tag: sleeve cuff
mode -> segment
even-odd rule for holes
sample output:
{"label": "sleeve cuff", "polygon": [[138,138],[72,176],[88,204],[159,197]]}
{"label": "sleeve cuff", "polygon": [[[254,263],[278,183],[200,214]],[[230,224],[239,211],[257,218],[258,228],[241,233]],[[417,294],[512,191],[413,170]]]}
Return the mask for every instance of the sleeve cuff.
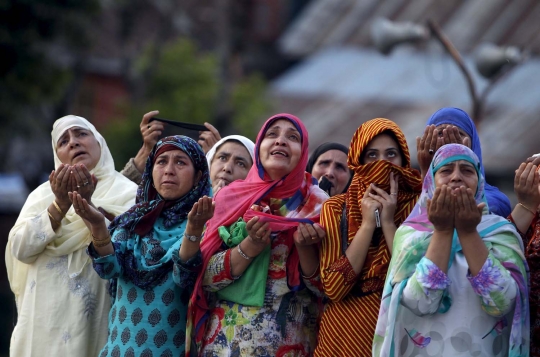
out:
{"label": "sleeve cuff", "polygon": [[345,254],[341,258],[328,267],[328,271],[340,273],[343,277],[345,285],[355,284],[358,276],[355,272],[349,260]]}
{"label": "sleeve cuff", "polygon": [[447,288],[451,283],[451,281],[447,275],[434,263],[430,259],[423,257],[417,265],[416,272],[416,279],[425,289],[432,290],[443,290]]}

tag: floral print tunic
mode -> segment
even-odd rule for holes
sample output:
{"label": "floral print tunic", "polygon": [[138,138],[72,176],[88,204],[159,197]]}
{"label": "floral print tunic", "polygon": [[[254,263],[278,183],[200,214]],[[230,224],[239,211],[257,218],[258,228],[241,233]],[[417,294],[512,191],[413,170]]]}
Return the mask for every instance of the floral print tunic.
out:
{"label": "floral print tunic", "polygon": [[[202,355],[206,357],[223,356],[308,356],[312,354],[316,344],[317,320],[319,314],[318,297],[321,293],[320,277],[318,274],[311,279],[303,278],[304,287],[296,291],[292,291],[287,284],[286,264],[292,246],[287,244],[284,234],[273,234],[264,302],[263,307],[247,306],[222,300],[216,302],[210,314]],[[231,275],[230,259],[231,249],[216,253],[211,259],[206,270],[203,282],[204,289],[209,292],[215,292],[229,285],[239,278]]]}

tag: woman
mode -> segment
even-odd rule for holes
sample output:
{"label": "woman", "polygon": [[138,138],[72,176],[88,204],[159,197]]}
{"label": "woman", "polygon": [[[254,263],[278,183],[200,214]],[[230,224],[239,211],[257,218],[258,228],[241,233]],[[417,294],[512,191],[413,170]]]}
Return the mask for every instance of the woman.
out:
{"label": "woman", "polygon": [[210,187],[208,168],[203,151],[193,139],[182,136],[172,136],[161,139],[150,153],[137,194],[137,204],[115,219],[107,230],[100,212],[94,209],[76,192],[70,195],[77,213],[89,223],[93,239],[88,251],[96,271],[102,279],[114,279],[111,290],[115,297],[109,317],[109,338],[99,356],[179,356],[184,354],[186,313],[188,303],[201,261],[199,245],[205,223],[213,215],[213,205],[209,197]]}
{"label": "woman", "polygon": [[207,152],[206,156],[210,172],[210,177],[214,194],[223,187],[238,179],[245,179],[253,163],[254,157],[254,148],[255,144],[249,139],[243,136],[237,135],[231,135],[221,139]]}
{"label": "woman", "polygon": [[[263,126],[256,141],[255,162],[245,180],[234,182],[220,190],[215,198],[216,211],[214,216],[208,223],[207,234],[201,246],[205,268],[197,283],[193,301],[195,309],[194,322],[197,344],[202,346],[202,356],[306,356],[313,352],[315,342],[316,322],[318,311],[316,294],[320,295],[319,284],[317,244],[326,234],[317,223],[322,203],[327,197],[310,174],[304,171],[308,158],[308,134],[302,122],[291,114],[279,114],[270,118]],[[236,286],[248,288],[252,294],[246,294]],[[209,293],[212,302],[206,300],[205,292]],[[229,244],[229,238],[240,242]]]}
{"label": "woman", "polygon": [[[474,123],[464,110],[456,108],[442,108],[433,114],[426,124],[426,129],[422,138],[417,138],[418,154],[418,162],[420,166],[422,177],[424,177],[428,169],[435,151],[442,145],[452,143],[457,143],[466,145],[476,154],[480,161],[480,168],[483,177],[485,177],[484,168],[482,164],[482,152],[479,137]],[[511,206],[508,197],[504,194],[496,187],[490,185],[486,182],[485,187],[487,203],[491,212],[500,216],[507,217],[511,211]]]}
{"label": "woman", "polygon": [[78,190],[82,197],[94,207],[99,207],[114,215],[122,213],[134,203],[136,185],[115,171],[113,159],[104,139],[88,121],[80,117],[70,115],[56,120],[51,134],[55,168],[49,177],[49,181],[41,185],[29,195],[15,225],[10,232],[6,255],[6,264],[11,288],[15,295],[18,312],[18,320],[12,335],[10,351],[11,356],[96,356],[105,343],[107,323],[106,315],[111,307],[106,283],[95,274],[85,250],[91,241],[91,234],[84,222],[75,212],[68,195],[70,191]]}
{"label": "woman", "polygon": [[394,247],[396,253],[392,259],[385,285],[373,346],[373,356],[481,356],[529,356],[529,320],[526,267],[520,239],[513,225],[498,215],[490,214],[485,199],[484,183],[479,159],[466,145],[450,144],[442,147],[437,151],[423,184],[422,194],[413,211],[396,233]]}
{"label": "woman", "polygon": [[[378,118],[362,124],[353,136],[348,156],[348,164],[354,174],[350,187],[345,194],[335,196],[325,202],[321,215],[321,221],[327,232],[327,238],[322,242],[321,257],[321,277],[325,293],[329,300],[322,317],[316,356],[369,356],[378,313],[383,285],[391,255],[394,233],[410,212],[420,194],[421,180],[419,172],[410,167],[410,156],[405,138],[399,127],[390,120]],[[377,227],[376,210],[380,213],[380,228]]]}
{"label": "woman", "polygon": [[[348,148],[338,143],[326,142],[317,147],[309,159],[306,169],[307,172],[312,174],[314,178],[319,181],[319,186],[328,193],[330,197],[339,194],[346,192],[352,176],[350,171],[347,166],[347,162]],[[325,186],[323,178],[324,176],[327,182]]]}
{"label": "woman", "polygon": [[515,224],[517,229],[521,236],[525,247],[525,254],[530,271],[530,291],[529,296],[530,302],[529,306],[531,319],[530,323],[531,329],[531,348],[530,352],[532,357],[540,357],[540,250],[540,216],[538,213],[540,202],[540,184],[538,168],[535,164],[539,161],[530,158],[528,163],[522,163],[516,172],[515,176],[514,187],[518,202],[511,214],[508,218]]}

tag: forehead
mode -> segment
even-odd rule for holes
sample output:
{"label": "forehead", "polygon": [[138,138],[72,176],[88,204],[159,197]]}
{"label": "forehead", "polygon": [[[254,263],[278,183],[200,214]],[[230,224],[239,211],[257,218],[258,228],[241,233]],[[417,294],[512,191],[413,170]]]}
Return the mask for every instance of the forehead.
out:
{"label": "forehead", "polygon": [[188,156],[184,151],[179,149],[174,149],[176,150],[171,150],[161,153],[158,157],[158,158],[165,157],[184,156],[188,157]]}
{"label": "forehead", "polygon": [[391,135],[385,133],[381,133],[373,138],[368,144],[365,149],[378,149],[382,150],[390,148],[398,148],[398,144]]}
{"label": "forehead", "polygon": [[288,130],[292,129],[296,131],[297,131],[296,127],[294,125],[290,120],[284,119],[279,119],[274,122],[268,127],[268,130],[280,129],[284,130]]}
{"label": "forehead", "polygon": [[442,166],[469,166],[473,168],[476,167],[471,162],[464,160],[457,160],[448,163]]}
{"label": "forehead", "polygon": [[244,145],[236,141],[226,141],[226,142],[219,146],[220,147],[216,150],[216,154],[223,152],[231,153],[231,154],[239,156],[247,156],[251,157],[248,151]]}
{"label": "forehead", "polygon": [[92,132],[88,129],[83,127],[75,126],[73,127],[71,127],[65,130],[60,136],[61,137],[68,135],[71,133],[74,133],[82,131],[86,131],[91,133]]}
{"label": "forehead", "polygon": [[324,161],[334,161],[342,163],[346,165],[347,163],[347,154],[346,154],[340,150],[328,150],[322,154],[317,158],[317,162]]}

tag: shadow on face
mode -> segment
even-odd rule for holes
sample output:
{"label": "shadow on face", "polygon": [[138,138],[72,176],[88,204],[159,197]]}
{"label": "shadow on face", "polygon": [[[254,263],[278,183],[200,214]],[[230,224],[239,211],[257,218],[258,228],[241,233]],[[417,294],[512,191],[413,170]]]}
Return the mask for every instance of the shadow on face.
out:
{"label": "shadow on face", "polygon": [[265,133],[259,147],[259,155],[261,163],[263,167],[272,180],[279,180],[291,172],[298,164],[301,157],[302,143],[302,139],[301,135],[292,122],[286,119],[279,119],[272,123]]}
{"label": "shadow on face", "polygon": [[330,196],[342,193],[350,179],[351,175],[347,163],[347,154],[340,150],[328,150],[319,156],[313,166],[311,174],[318,180],[324,176],[331,182],[333,186],[330,190]]}
{"label": "shadow on face", "polygon": [[397,166],[403,166],[404,163],[403,156],[397,141],[391,134],[383,132],[372,139],[363,151],[361,155],[361,164],[368,164],[380,160],[386,160]]}
{"label": "shadow on face", "polygon": [[212,159],[210,167],[210,177],[214,192],[216,192],[217,188],[225,186],[238,179],[245,179],[253,163],[251,156],[245,146],[236,140],[230,140],[220,145]]}
{"label": "shadow on face", "polygon": [[463,186],[470,189],[474,192],[476,192],[478,184],[478,174],[473,164],[465,160],[457,160],[442,166],[434,175],[435,183],[435,187],[440,187],[443,185],[449,186],[452,190],[456,190]]}
{"label": "shadow on face", "polygon": [[101,153],[101,148],[98,141],[90,130],[79,127],[73,127],[68,129],[61,135],[56,144],[56,153],[60,161],[64,164],[70,165],[81,164],[85,165],[88,170],[92,170],[96,166],[100,159]]}
{"label": "shadow on face", "polygon": [[178,149],[164,152],[155,159],[152,171],[153,183],[156,190],[164,200],[175,200],[180,198],[187,194],[195,185],[199,180],[202,174],[199,170],[196,174],[194,164],[189,157],[184,151]]}

